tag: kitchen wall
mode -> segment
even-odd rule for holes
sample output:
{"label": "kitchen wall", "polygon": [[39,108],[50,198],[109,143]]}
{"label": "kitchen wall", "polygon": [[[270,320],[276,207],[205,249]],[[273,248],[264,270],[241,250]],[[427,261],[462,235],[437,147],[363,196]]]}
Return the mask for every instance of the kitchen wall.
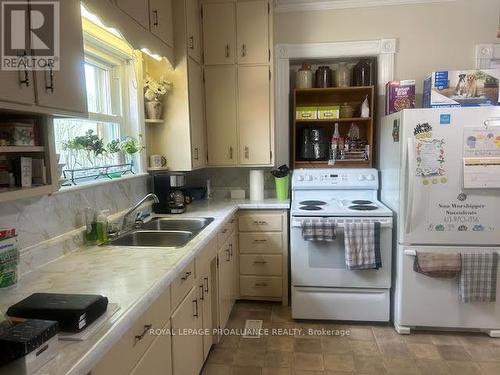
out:
{"label": "kitchen wall", "polygon": [[385,38],[398,38],[398,52],[396,56],[395,79],[417,79],[417,92],[422,92],[422,82],[429,73],[436,70],[473,68],[475,64],[474,57],[475,44],[486,43],[500,43],[500,39],[496,38],[499,21],[500,2],[496,0],[457,0],[457,1],[433,4],[409,5],[317,11],[284,13],[275,13],[274,30],[274,44],[287,43],[328,42],[343,41],[369,40]]}
{"label": "kitchen wall", "polygon": [[132,203],[137,201],[147,193],[147,176],[134,178],[128,178],[121,181],[93,186],[71,191],[62,191],[52,195],[0,204],[0,228],[13,227],[17,228],[20,250],[28,248],[76,229],[84,226],[84,211],[86,207],[92,207],[98,209],[110,209],[111,213],[115,213],[130,207]]}

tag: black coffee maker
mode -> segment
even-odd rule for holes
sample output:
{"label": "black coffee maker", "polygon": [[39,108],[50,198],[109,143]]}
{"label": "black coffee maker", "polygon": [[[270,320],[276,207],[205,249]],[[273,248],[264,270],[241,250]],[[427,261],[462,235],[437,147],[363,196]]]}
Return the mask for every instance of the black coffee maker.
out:
{"label": "black coffee maker", "polygon": [[162,173],[153,175],[154,192],[158,197],[160,202],[153,205],[153,212],[161,214],[183,214],[186,210],[186,195],[183,189],[185,185],[185,175],[181,173]]}

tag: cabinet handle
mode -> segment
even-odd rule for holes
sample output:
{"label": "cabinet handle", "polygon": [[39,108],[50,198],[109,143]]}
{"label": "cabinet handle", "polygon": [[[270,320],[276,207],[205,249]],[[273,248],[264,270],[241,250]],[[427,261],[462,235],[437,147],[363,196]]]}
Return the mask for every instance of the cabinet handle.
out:
{"label": "cabinet handle", "polygon": [[184,276],[180,278],[184,281],[187,280],[192,273],[190,272],[186,272]]}
{"label": "cabinet handle", "polygon": [[224,234],[229,230],[226,228],[222,230],[221,233]]}
{"label": "cabinet handle", "polygon": [[191,35],[188,39],[188,47],[192,50],[194,50],[194,37],[192,36]]}
{"label": "cabinet handle", "polygon": [[204,278],[205,290],[204,289],[205,293],[208,293],[209,291],[209,278],[207,277]]}
{"label": "cabinet handle", "polygon": [[199,152],[198,147],[196,147],[194,148],[195,154],[194,160],[195,158],[195,160],[199,160]]}
{"label": "cabinet handle", "polygon": [[158,10],[153,10],[153,12],[152,12],[154,17],[153,26],[158,27],[159,25]]}
{"label": "cabinet handle", "polygon": [[267,261],[255,261],[252,263],[257,264],[267,264]]}
{"label": "cabinet handle", "polygon": [[46,91],[51,91],[53,94],[54,90],[54,73],[52,67],[50,67],[49,72],[49,85],[46,84],[46,88],[45,86]]}
{"label": "cabinet handle", "polygon": [[[28,71],[26,62],[25,61],[23,73],[24,73],[24,78],[22,81],[20,78],[19,82],[22,86],[23,83],[26,87],[30,87],[29,71]],[[26,58],[27,54],[25,50],[22,57],[25,58]],[[21,72],[18,73],[21,74]]]}
{"label": "cabinet handle", "polygon": [[194,314],[193,312],[193,317],[194,317],[198,318],[199,314],[198,313],[198,302],[196,299],[194,300],[193,301],[195,309]]}
{"label": "cabinet handle", "polygon": [[230,48],[229,44],[226,44],[225,51],[225,57],[228,58],[230,57]]}
{"label": "cabinet handle", "polygon": [[201,292],[200,299],[201,300],[203,301],[204,299],[204,286],[203,284],[199,286]]}
{"label": "cabinet handle", "polygon": [[246,57],[247,52],[246,49],[246,44],[242,44],[242,57]]}
{"label": "cabinet handle", "polygon": [[256,239],[252,242],[257,243],[264,243],[268,241],[265,239]]}
{"label": "cabinet handle", "polygon": [[269,285],[266,283],[257,283],[256,282],[255,287],[265,287]]}
{"label": "cabinet handle", "polygon": [[147,333],[152,327],[152,324],[146,324],[148,325],[144,325],[144,329],[142,333],[140,335],[136,335],[135,338],[135,344],[143,339]]}
{"label": "cabinet handle", "polygon": [[249,159],[249,146],[245,146],[244,151],[245,159]]}
{"label": "cabinet handle", "polygon": [[[253,223],[255,225],[267,225],[267,222],[265,221],[260,221],[254,220]],[[254,240],[257,241],[264,241],[264,242],[267,240]]]}
{"label": "cabinet handle", "polygon": [[231,260],[230,255],[230,253],[229,248],[225,250],[226,254],[226,261],[229,262]]}
{"label": "cabinet handle", "polygon": [[231,244],[233,243],[229,244],[230,254],[231,259],[233,256],[233,244]]}
{"label": "cabinet handle", "polygon": [[231,145],[229,148],[229,159],[233,160],[231,159],[233,159],[233,148]]}

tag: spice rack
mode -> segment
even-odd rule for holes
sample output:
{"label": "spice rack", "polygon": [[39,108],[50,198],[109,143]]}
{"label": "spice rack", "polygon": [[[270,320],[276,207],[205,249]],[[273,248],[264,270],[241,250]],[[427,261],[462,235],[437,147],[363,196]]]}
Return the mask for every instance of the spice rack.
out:
{"label": "spice rack", "polygon": [[[357,87],[343,87],[294,89],[291,137],[291,158],[294,168],[327,168],[331,167],[338,168],[368,168],[373,166],[374,134],[374,86],[359,86]],[[334,165],[329,165],[329,143],[335,128],[335,123],[339,123],[339,132],[342,137],[346,138],[352,123],[359,127],[360,138],[366,143],[366,147],[351,149],[343,152],[343,157],[337,156]],[[355,108],[353,116],[344,118],[312,119],[297,119],[296,112],[298,107],[339,106],[346,103]],[[319,129],[320,133],[324,134],[322,152],[324,157],[317,159],[304,159],[303,146],[303,133],[313,129]],[[360,117],[360,105],[367,96],[370,112],[370,117]],[[326,155],[323,153],[326,146]]]}

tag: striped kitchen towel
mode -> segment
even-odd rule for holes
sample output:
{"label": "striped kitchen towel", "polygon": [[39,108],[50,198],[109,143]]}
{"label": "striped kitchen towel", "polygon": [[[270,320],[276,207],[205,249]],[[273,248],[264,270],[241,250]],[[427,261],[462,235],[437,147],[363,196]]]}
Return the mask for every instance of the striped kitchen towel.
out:
{"label": "striped kitchen towel", "polygon": [[494,252],[492,253],[469,253],[461,254],[462,264],[462,268],[460,276],[459,293],[461,301],[465,303],[476,302],[496,302],[496,296],[497,273],[498,263],[498,253]]}
{"label": "striped kitchen towel", "polygon": [[336,225],[334,220],[326,219],[311,219],[305,220],[302,224],[302,236],[305,241],[325,241],[330,242],[336,240]]}
{"label": "striped kitchen towel", "polygon": [[347,268],[351,270],[378,269],[382,267],[380,244],[380,222],[364,222],[362,223],[345,223],[344,228],[345,260]]}

